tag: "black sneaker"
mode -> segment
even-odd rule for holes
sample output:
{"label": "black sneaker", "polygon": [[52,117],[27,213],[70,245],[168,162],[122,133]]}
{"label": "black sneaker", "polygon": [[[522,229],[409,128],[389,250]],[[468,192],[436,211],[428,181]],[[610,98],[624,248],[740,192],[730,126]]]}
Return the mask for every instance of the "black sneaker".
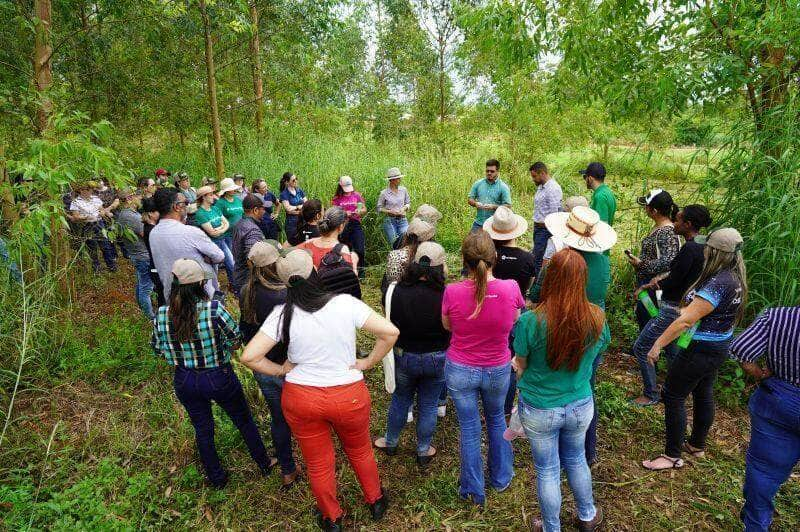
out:
{"label": "black sneaker", "polygon": [[370,512],[373,520],[376,521],[382,519],[385,513],[388,508],[389,503],[389,499],[388,494],[385,488],[381,487],[382,496],[377,500],[373,503],[369,505]]}
{"label": "black sneaker", "polygon": [[339,532],[344,530],[342,523],[342,516],[335,520],[328,518],[323,517],[321,511],[315,507],[313,513],[316,519],[317,524],[320,529],[327,532]]}

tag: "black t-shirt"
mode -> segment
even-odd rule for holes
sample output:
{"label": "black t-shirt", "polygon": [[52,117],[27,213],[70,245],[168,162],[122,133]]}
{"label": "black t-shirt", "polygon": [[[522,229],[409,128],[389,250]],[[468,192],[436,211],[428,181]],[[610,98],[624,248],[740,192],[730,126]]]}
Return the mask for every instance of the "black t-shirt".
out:
{"label": "black t-shirt", "polygon": [[302,229],[298,226],[298,231],[293,235],[287,237],[288,242],[293,246],[295,246],[301,243],[320,236],[320,234],[317,225],[305,225]]}
{"label": "black t-shirt", "polygon": [[405,351],[413,353],[427,353],[445,350],[449,346],[450,334],[442,325],[441,318],[441,306],[443,291],[438,291],[425,282],[421,282],[411,286],[399,284],[395,287],[392,298],[391,320],[398,328],[400,332],[396,345]]}
{"label": "black t-shirt", "polygon": [[[276,306],[285,303],[287,293],[286,289],[274,290],[265,287],[259,283],[255,283],[256,292],[255,301],[255,306],[257,323],[252,324],[240,319],[240,330],[243,337],[244,343],[248,343],[256,334],[265,320]],[[278,343],[275,347],[267,353],[266,358],[273,362],[280,364],[286,361],[287,357],[286,346],[282,343]],[[240,307],[242,302],[240,299]]]}
{"label": "black t-shirt", "polygon": [[150,233],[153,229],[155,225],[148,223],[143,223],[143,240],[147,249],[148,253],[150,257],[150,268],[151,270],[155,269],[154,262],[153,263],[151,248],[149,239]]}
{"label": "black t-shirt", "polygon": [[658,283],[662,291],[662,300],[674,303],[680,302],[689,286],[697,280],[702,270],[704,262],[704,245],[696,242],[693,240],[688,240],[680,250],[671,263],[669,275]]}
{"label": "black t-shirt", "polygon": [[533,255],[529,252],[517,247],[497,247],[497,260],[492,274],[499,279],[514,279],[518,284],[522,294],[526,294],[530,286],[531,280],[534,274],[534,265],[535,263]]}

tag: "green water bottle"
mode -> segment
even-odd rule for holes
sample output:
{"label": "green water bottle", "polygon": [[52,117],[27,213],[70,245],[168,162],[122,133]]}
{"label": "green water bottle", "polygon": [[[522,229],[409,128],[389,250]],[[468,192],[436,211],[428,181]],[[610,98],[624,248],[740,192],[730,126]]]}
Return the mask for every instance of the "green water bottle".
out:
{"label": "green water bottle", "polygon": [[699,325],[699,320],[689,329],[683,332],[678,339],[676,343],[677,346],[682,349],[686,349],[690,343]]}
{"label": "green water bottle", "polygon": [[651,318],[657,316],[659,311],[646,290],[643,290],[639,293],[638,298],[646,309]]}

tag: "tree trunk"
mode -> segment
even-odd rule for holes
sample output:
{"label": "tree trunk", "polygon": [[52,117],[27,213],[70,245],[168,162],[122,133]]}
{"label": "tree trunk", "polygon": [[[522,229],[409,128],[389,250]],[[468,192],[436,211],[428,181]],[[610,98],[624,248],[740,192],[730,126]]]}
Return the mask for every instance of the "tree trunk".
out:
{"label": "tree trunk", "polygon": [[34,84],[40,100],[37,112],[37,119],[36,124],[39,135],[43,135],[46,130],[53,105],[47,93],[52,84],[51,56],[53,52],[51,42],[51,0],[34,0],[35,35],[33,61],[33,68]]}
{"label": "tree trunk", "polygon": [[13,195],[13,184],[7,171],[5,155],[5,142],[0,142],[0,176],[2,179],[2,193],[0,193],[0,207],[2,214],[3,227],[7,229],[17,222],[19,218],[19,214],[16,208]]}
{"label": "tree trunk", "polygon": [[257,132],[261,132],[263,120],[263,84],[261,70],[260,51],[259,28],[259,16],[255,3],[250,4],[250,12],[253,29],[253,33],[250,42],[251,68],[252,68],[253,84],[255,104],[255,112],[254,119]]}
{"label": "tree trunk", "polygon": [[225,176],[224,163],[222,149],[222,140],[221,136],[219,115],[217,102],[215,72],[213,53],[213,48],[209,17],[207,12],[205,0],[199,0],[199,7],[203,24],[205,44],[205,53],[207,76],[207,92],[210,110],[216,172],[217,178],[221,180]]}
{"label": "tree trunk", "polygon": [[440,122],[444,122],[445,118],[445,44],[440,36],[439,43],[439,112]]}

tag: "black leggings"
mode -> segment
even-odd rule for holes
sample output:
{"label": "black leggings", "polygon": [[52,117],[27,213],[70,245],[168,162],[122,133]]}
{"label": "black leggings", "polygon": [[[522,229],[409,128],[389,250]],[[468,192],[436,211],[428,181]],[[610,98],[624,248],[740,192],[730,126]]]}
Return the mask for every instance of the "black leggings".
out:
{"label": "black leggings", "polygon": [[706,438],[715,416],[715,407],[713,395],[713,387],[720,367],[727,357],[730,340],[713,342],[703,341],[692,341],[686,350],[680,352],[669,367],[663,389],[662,395],[665,406],[665,424],[666,432],[665,455],[674,458],[681,458],[681,448],[685,440],[686,426],[686,413],[685,402],[690,393],[693,398],[693,420],[692,433],[687,442],[693,447],[701,449],[705,448]]}

